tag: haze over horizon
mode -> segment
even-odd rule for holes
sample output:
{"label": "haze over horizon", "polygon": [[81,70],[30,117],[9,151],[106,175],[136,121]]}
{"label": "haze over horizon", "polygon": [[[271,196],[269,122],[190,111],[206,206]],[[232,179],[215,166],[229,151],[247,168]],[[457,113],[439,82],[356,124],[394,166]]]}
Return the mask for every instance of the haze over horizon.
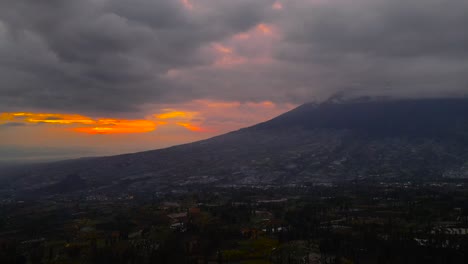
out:
{"label": "haze over horizon", "polygon": [[464,96],[468,91],[468,33],[465,28],[468,23],[468,2],[463,0],[329,0],[235,0],[115,0],[49,1],[7,0],[0,3],[0,161],[74,158],[82,156],[108,155],[160,148],[207,138],[268,120],[303,103],[323,100],[337,93],[352,96],[386,96],[407,98]]}

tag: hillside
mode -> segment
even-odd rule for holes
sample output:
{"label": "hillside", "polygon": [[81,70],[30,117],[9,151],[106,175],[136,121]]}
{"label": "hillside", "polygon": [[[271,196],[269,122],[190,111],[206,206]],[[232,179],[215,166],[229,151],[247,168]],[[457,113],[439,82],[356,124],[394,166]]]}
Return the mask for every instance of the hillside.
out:
{"label": "hillside", "polygon": [[[2,173],[2,189],[30,191],[43,194],[58,193],[62,190],[76,191],[83,190],[155,190],[173,185],[207,184],[226,185],[236,184],[261,185],[269,184],[276,185],[361,179],[390,180],[400,179],[419,180],[432,180],[447,177],[464,178],[468,176],[468,99],[426,99],[422,100],[374,101],[352,101],[336,103],[306,104],[269,121],[260,124],[206,140],[159,150],[108,157],[72,160],[19,168]],[[72,185],[77,182],[75,188],[65,188],[64,185]]]}

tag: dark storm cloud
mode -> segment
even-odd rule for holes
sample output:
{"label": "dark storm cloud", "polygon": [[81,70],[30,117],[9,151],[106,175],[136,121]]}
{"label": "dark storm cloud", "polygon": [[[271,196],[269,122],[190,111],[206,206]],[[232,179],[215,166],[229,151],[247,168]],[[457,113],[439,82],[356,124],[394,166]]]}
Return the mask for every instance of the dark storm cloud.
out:
{"label": "dark storm cloud", "polygon": [[353,1],[338,0],[334,1],[319,1],[315,4],[304,4],[304,1],[292,1],[284,6],[292,11],[281,19],[285,37],[283,41],[278,47],[276,56],[281,60],[292,63],[304,64],[304,67],[315,68],[318,75],[317,85],[322,91],[353,90],[363,93],[420,96],[432,94],[442,96],[463,93],[468,90],[468,48],[468,32],[464,29],[468,22],[468,2],[463,0],[412,0],[408,1],[398,0],[361,0]]}
{"label": "dark storm cloud", "polygon": [[0,104],[4,110],[19,107],[33,107],[72,111],[94,110],[99,111],[134,111],[143,103],[163,101],[168,93],[180,93],[180,100],[188,99],[184,96],[189,87],[177,87],[161,78],[171,68],[185,68],[209,63],[213,60],[198,51],[203,46],[249,28],[260,22],[271,1],[256,1],[254,5],[247,1],[212,3],[209,9],[187,10],[180,1],[170,0],[120,0],[48,1],[13,0],[0,2]]}
{"label": "dark storm cloud", "polygon": [[284,22],[289,26],[286,31],[288,40],[296,43],[315,44],[318,51],[352,53],[363,53],[379,56],[398,56],[403,57],[430,56],[468,55],[466,44],[468,40],[468,34],[464,33],[463,27],[468,21],[466,13],[468,2],[461,0],[412,0],[408,1],[396,0],[365,0],[347,1],[340,0],[319,5],[315,5],[308,9],[302,8],[294,11],[299,19],[294,20],[288,19]]}
{"label": "dark storm cloud", "polygon": [[[286,101],[298,103],[317,98],[323,98],[338,91],[375,95],[386,94],[401,96],[455,95],[464,93],[468,87],[468,34],[464,26],[468,24],[468,2],[464,0],[310,0],[282,0],[283,10],[272,10],[273,0],[192,0],[193,9],[187,8],[178,0],[7,0],[0,3],[0,112],[26,109],[47,109],[52,111],[103,112],[118,111],[127,112],[138,111],[144,103],[168,103],[208,97],[225,100],[257,101],[261,100]],[[271,62],[262,64],[248,63],[227,68],[213,67],[217,55],[205,50],[214,42],[225,42],[237,33],[250,31],[260,23],[266,23],[277,28],[278,37],[272,40]],[[248,40],[240,46],[234,46],[239,56],[250,58],[263,48],[259,42]],[[168,72],[175,69],[183,73],[176,78],[167,78]]]}

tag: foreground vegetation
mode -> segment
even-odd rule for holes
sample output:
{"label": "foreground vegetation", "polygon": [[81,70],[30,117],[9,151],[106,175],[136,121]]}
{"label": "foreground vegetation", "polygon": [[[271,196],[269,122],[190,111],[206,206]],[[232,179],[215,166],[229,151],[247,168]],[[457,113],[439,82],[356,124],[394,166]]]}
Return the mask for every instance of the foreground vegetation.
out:
{"label": "foreground vegetation", "polygon": [[372,183],[350,182],[345,184],[318,184],[314,186],[210,188],[175,189],[169,193],[127,193],[114,196],[90,194],[71,195],[65,198],[49,197],[33,200],[4,199],[0,208],[0,263],[245,263],[424,263],[465,263],[468,259],[468,189],[463,182],[414,184],[406,182],[390,183]]}

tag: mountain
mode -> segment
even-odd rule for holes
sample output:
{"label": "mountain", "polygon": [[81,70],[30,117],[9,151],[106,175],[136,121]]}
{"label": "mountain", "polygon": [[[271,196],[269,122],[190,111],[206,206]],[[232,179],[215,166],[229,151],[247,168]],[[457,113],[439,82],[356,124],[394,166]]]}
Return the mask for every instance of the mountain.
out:
{"label": "mountain", "polygon": [[62,190],[72,191],[89,190],[109,191],[128,190],[156,190],[170,186],[195,184],[226,185],[238,184],[253,185],[274,185],[366,179],[371,180],[436,180],[444,178],[468,178],[468,99],[456,99],[380,100],[357,100],[341,102],[308,103],[266,122],[206,140],[164,149],[116,156],[73,160],[16,168],[2,174],[0,183],[3,189],[44,194],[58,193]]}

